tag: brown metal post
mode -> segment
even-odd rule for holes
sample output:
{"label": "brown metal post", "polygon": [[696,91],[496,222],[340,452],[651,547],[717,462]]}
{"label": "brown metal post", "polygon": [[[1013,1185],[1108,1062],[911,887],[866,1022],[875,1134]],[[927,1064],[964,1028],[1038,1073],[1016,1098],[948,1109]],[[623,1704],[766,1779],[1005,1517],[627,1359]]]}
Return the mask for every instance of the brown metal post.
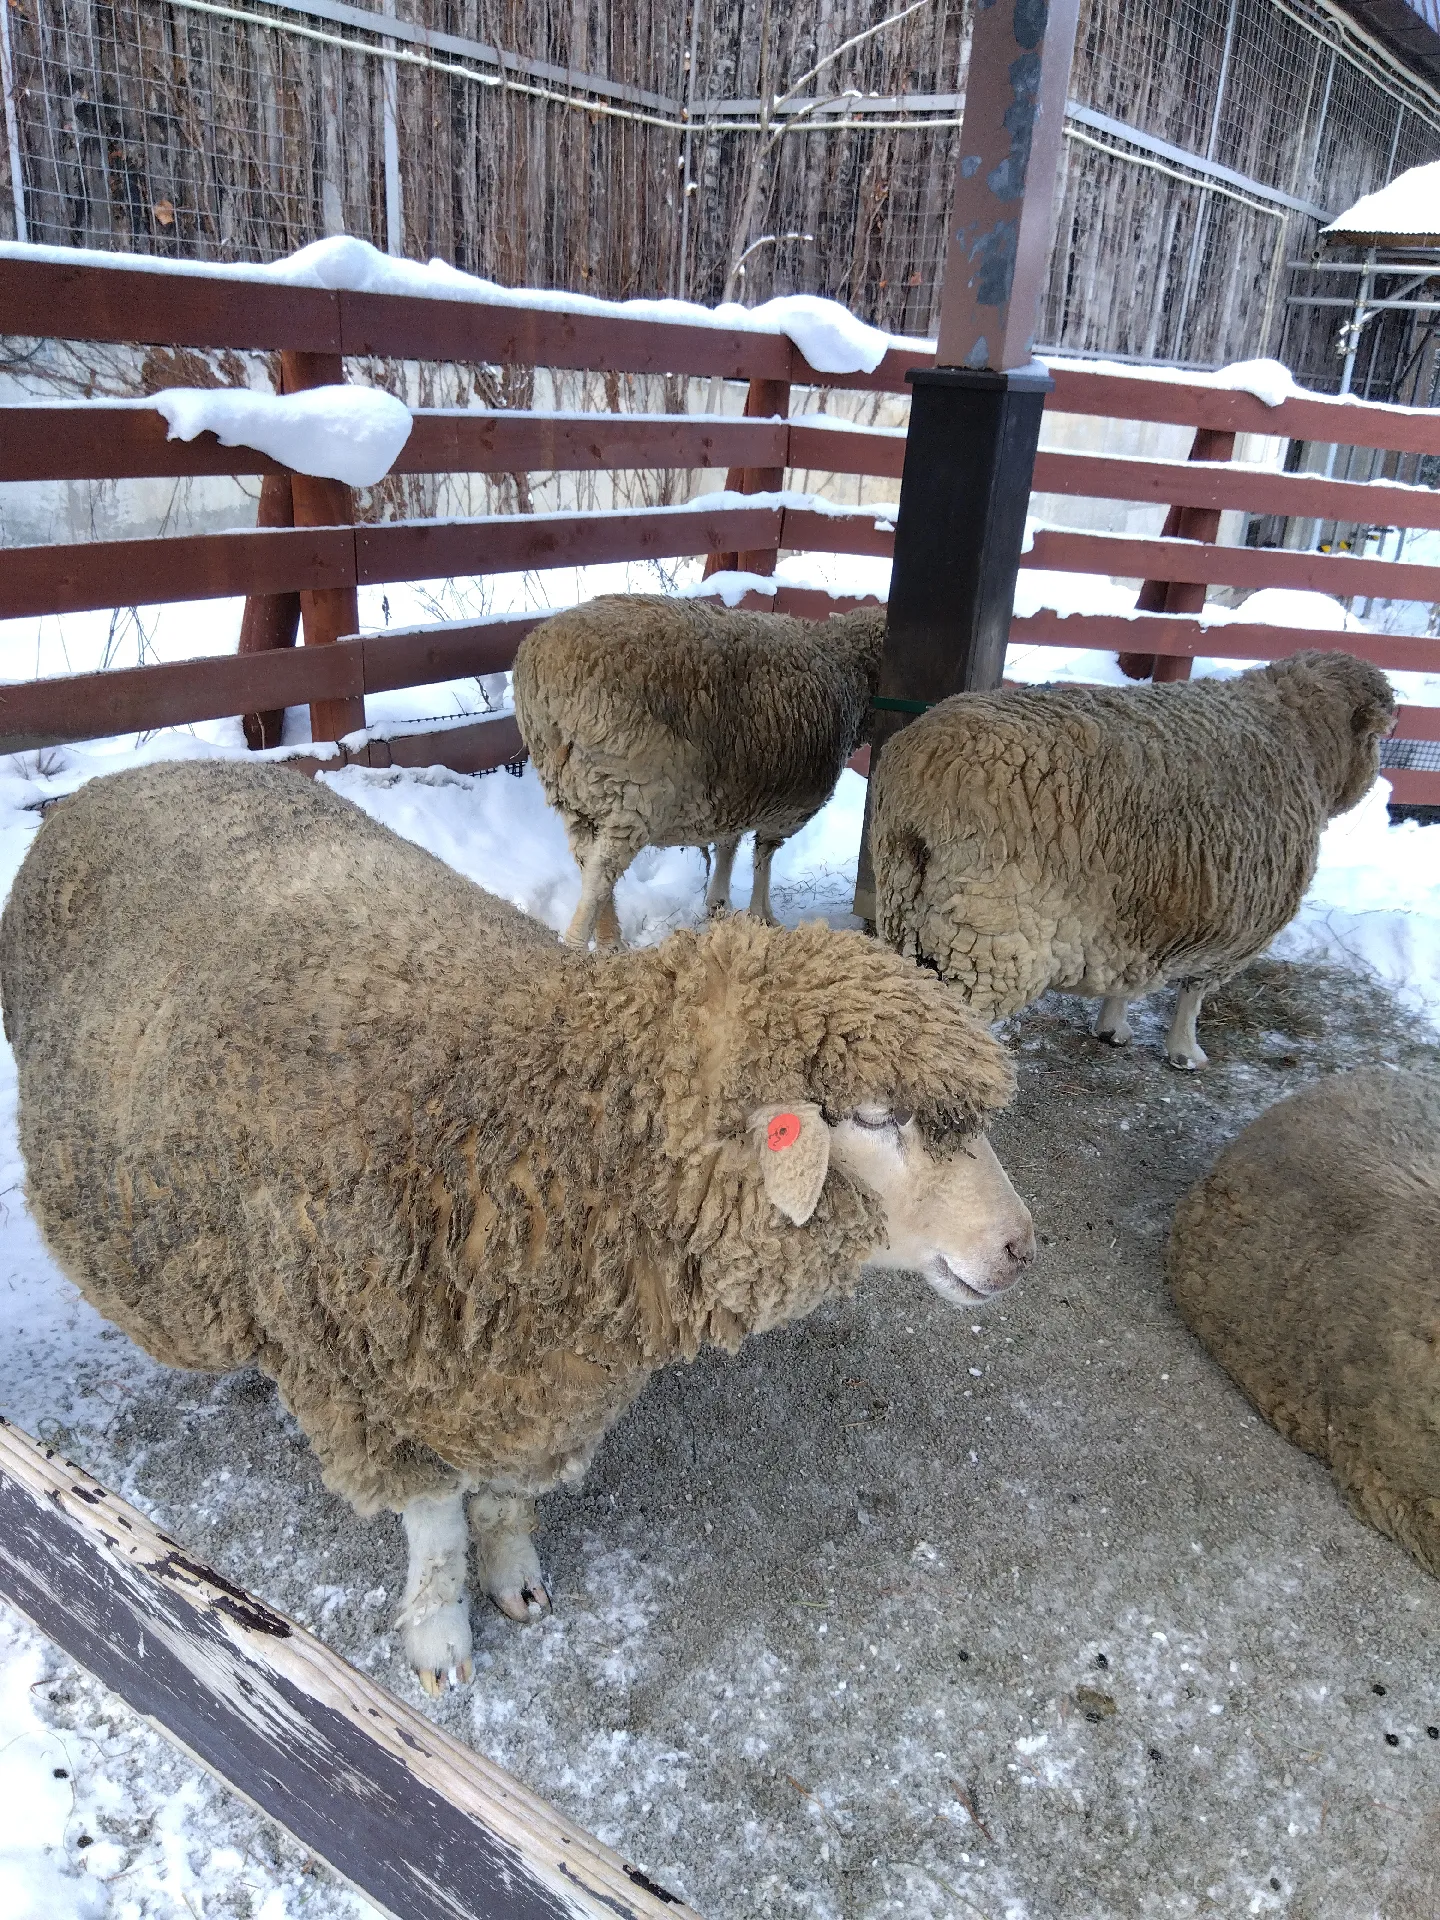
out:
{"label": "brown metal post", "polygon": [[[237,652],[241,655],[294,647],[301,617],[301,600],[298,592],[265,595],[251,594],[246,600]],[[262,479],[256,524],[259,529],[292,527],[295,521],[289,473],[267,474]],[[251,751],[281,745],[284,708],[252,712],[241,716],[245,739]]]}
{"label": "brown metal post", "polygon": [[[357,589],[351,587],[302,590],[300,597],[304,645],[327,645],[359,630]],[[354,523],[353,497],[347,485],[331,479],[293,473],[290,480],[296,527],[349,525]],[[290,393],[344,382],[343,359],[339,354],[290,352],[281,352],[283,392]],[[334,741],[365,726],[363,697],[311,702],[312,737],[318,741]]]}
{"label": "brown metal post", "polygon": [[[1051,248],[1065,108],[1080,0],[983,0],[976,6],[939,320],[936,368],[911,374],[912,405],[897,521],[885,651],[872,735],[872,770],[888,737],[931,703],[958,692],[997,686],[1002,674],[1048,374],[1032,361],[1032,341]],[[853,908],[862,919],[874,921],[868,805]]]}
{"label": "brown metal post", "polygon": [[[1137,611],[1194,614],[1203,610],[1207,587],[1202,583],[1148,580],[1143,583],[1136,601]],[[1123,672],[1132,679],[1166,683],[1190,679],[1193,663],[1190,656],[1122,653],[1116,657]],[[1163,537],[1177,537],[1213,544],[1218,538],[1221,513],[1219,509],[1171,506],[1163,528]],[[1192,461],[1229,461],[1234,457],[1235,432],[1198,428],[1188,458]]]}
{"label": "brown metal post", "polygon": [[[787,381],[759,379],[750,382],[744,412],[746,418],[788,417],[791,384]],[[704,571],[705,579],[720,571],[745,571],[767,576],[773,574],[778,557],[778,549],[715,553],[708,556]],[[726,478],[726,491],[744,494],[779,491],[783,487],[785,468],[729,468]]]}

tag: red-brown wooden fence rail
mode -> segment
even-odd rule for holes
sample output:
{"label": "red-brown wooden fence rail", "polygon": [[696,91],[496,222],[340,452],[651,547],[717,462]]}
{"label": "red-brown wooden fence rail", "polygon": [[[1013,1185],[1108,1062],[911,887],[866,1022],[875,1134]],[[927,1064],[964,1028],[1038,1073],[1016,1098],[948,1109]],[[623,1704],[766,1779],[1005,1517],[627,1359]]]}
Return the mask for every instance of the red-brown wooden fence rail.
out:
{"label": "red-brown wooden fence rail", "polygon": [[[298,526],[181,538],[0,549],[0,617],[221,596],[352,595],[359,585],[685,555],[737,555],[764,571],[782,549],[888,556],[894,537],[873,511],[824,512],[754,488],[801,469],[898,478],[904,434],[780,416],[793,388],[838,387],[903,392],[907,369],[931,364],[926,346],[893,349],[873,374],[821,375],[781,336],[512,305],[289,287],[245,278],[0,256],[0,332],[108,342],[279,350],[290,359],[369,355],[746,380],[752,388],[748,418],[422,409],[395,470],[410,473],[724,467],[744,499],[701,496],[683,508]],[[527,622],[508,621],[20,684],[0,687],[0,751],[308,702],[352,713],[368,693],[507,667]],[[1440,491],[1385,482],[1356,483],[1208,460],[1181,461],[1050,451],[1036,461],[1036,491],[1162,504],[1184,515],[1234,510],[1440,531]],[[1056,366],[1051,410],[1177,424],[1219,435],[1248,433],[1440,455],[1440,412],[1310,397],[1267,406],[1252,395],[1195,382],[1069,365]],[[1341,555],[1240,548],[1173,536],[1148,538],[1042,530],[1023,566],[1187,585],[1192,602],[1210,585],[1310,587],[1333,595],[1440,602],[1440,566]],[[214,441],[171,442],[155,409],[141,403],[6,407],[0,437],[0,480],[284,473],[263,455]],[[1157,655],[1268,658],[1337,639],[1332,633],[1235,623],[1215,627],[1174,611],[1105,618],[1042,612],[1014,621],[1014,640]],[[404,749],[479,766],[511,757],[514,724],[482,723]],[[1342,644],[1386,667],[1440,671],[1440,642],[1350,633]],[[1396,797],[1440,801],[1440,772],[1394,771]],[[1400,739],[1440,739],[1440,711],[1416,707],[1402,717]],[[770,603],[819,615],[837,602],[785,589]]]}

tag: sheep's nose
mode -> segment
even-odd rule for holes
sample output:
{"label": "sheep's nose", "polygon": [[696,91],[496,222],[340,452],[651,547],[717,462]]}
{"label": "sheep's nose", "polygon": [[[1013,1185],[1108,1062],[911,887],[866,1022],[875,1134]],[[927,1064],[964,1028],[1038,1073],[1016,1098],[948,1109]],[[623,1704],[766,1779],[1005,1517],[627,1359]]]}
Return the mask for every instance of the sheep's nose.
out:
{"label": "sheep's nose", "polygon": [[1036,1256],[1037,1246],[1033,1223],[1027,1220],[1023,1229],[1006,1243],[1006,1252],[1017,1267],[1022,1268],[1030,1264]]}
{"label": "sheep's nose", "polygon": [[1014,1284],[1033,1261],[1036,1253],[1036,1240],[1033,1225],[1027,1217],[1026,1223],[1005,1242],[1003,1263],[998,1263],[1002,1270],[993,1278],[996,1290],[1002,1290]]}

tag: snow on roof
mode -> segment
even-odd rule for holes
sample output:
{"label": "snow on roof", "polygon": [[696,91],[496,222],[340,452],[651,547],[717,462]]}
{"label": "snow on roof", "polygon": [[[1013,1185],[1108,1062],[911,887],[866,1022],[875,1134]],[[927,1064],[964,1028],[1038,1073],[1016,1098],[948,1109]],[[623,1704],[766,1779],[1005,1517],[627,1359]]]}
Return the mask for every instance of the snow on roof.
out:
{"label": "snow on roof", "polygon": [[405,295],[788,336],[816,372],[843,374],[874,371],[892,345],[912,351],[921,343],[885,333],[859,320],[838,302],[806,294],[775,298],[753,309],[731,302],[712,309],[677,299],[611,301],[561,290],[509,288],[460,271],[435,258],[425,263],[390,257],[358,238],[341,234],[312,243],[283,259],[262,265],[171,260],[145,255],[0,241],[0,259],[50,260],[61,264],[122,268],[329,289]]}
{"label": "snow on roof", "polygon": [[1377,191],[1364,196],[1322,231],[1323,238],[1352,243],[1361,240],[1393,241],[1415,245],[1440,245],[1440,160],[1408,170]]}

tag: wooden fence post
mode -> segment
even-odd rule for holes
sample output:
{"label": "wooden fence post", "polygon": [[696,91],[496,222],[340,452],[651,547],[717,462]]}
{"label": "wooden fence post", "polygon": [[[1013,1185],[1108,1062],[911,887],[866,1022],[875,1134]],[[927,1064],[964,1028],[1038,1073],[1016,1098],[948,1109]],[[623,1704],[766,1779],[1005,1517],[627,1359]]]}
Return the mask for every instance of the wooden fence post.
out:
{"label": "wooden fence post", "polygon": [[[299,596],[304,645],[328,645],[358,630],[358,596],[354,584],[347,587],[302,590]],[[340,481],[292,472],[290,479],[295,527],[353,525],[354,512],[352,491]],[[282,389],[286,394],[344,382],[343,359],[339,354],[281,351]],[[311,702],[312,739],[332,742],[366,725],[363,697]]]}
{"label": "wooden fence post", "polygon": [[[1138,611],[1194,614],[1203,611],[1207,589],[1203,583],[1149,580],[1143,582],[1136,604]],[[1117,658],[1123,672],[1132,679],[1164,683],[1190,679],[1193,663],[1191,656],[1120,653]],[[1163,528],[1163,537],[1180,537],[1213,545],[1217,541],[1221,515],[1220,509],[1171,506]],[[1192,461],[1228,462],[1233,458],[1236,433],[1202,427],[1197,429],[1188,458]]]}
{"label": "wooden fence post", "polygon": [[[241,655],[294,647],[301,619],[301,598],[298,592],[247,596],[238,646]],[[294,527],[294,515],[290,473],[263,475],[256,524],[259,529]],[[247,746],[254,751],[281,745],[284,708],[247,713],[241,717]]]}
{"label": "wooden fence post", "polygon": [[[896,528],[885,651],[872,733],[872,771],[889,737],[928,705],[958,691],[995,687],[1001,680],[1044,402],[1053,382],[1032,357],[1032,341],[1053,237],[1055,190],[1063,155],[1063,124],[1080,0],[993,0],[973,12],[973,33],[940,309],[936,366],[911,374],[912,402]],[[875,919],[868,798],[853,910],[868,923]]]}
{"label": "wooden fence post", "polygon": [[[750,382],[744,412],[745,418],[789,418],[790,381],[759,379]],[[704,571],[705,579],[720,571],[745,571],[767,576],[774,573],[779,549],[758,549],[715,553],[708,556]],[[732,468],[727,471],[725,490],[744,494],[779,491],[783,487],[785,468]]]}

